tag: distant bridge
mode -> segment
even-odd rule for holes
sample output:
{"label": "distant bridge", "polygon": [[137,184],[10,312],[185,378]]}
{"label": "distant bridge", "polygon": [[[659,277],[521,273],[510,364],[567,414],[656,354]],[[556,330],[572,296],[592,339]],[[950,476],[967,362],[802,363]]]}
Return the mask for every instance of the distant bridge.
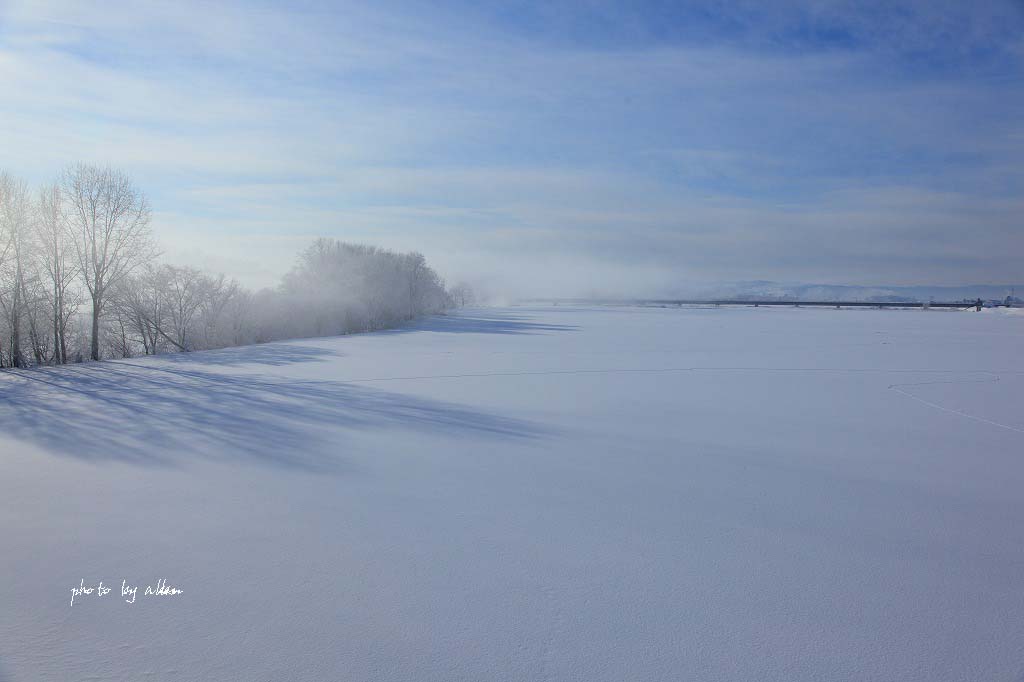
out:
{"label": "distant bridge", "polygon": [[[930,308],[966,310],[977,307],[978,302],[886,302],[810,300],[806,301],[792,300],[726,299],[651,299],[629,300],[565,299],[533,299],[522,302],[558,305],[626,305],[655,306],[746,306],[751,307],[770,306],[848,308],[906,308],[915,309]],[[983,302],[984,307],[999,307],[1003,305],[991,302]]]}
{"label": "distant bridge", "polygon": [[716,300],[675,299],[657,299],[636,301],[634,302],[641,305],[671,305],[675,306],[692,305],[735,306],[780,306],[803,307],[858,308],[933,308],[968,309],[977,307],[977,302],[966,303],[962,302],[876,302],[854,301],[823,301],[819,300],[805,301],[749,300],[722,299]]}

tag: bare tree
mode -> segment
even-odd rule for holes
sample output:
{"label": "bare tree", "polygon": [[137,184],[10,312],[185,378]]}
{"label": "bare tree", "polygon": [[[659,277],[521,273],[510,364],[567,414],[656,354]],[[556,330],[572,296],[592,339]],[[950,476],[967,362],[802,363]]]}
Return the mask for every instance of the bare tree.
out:
{"label": "bare tree", "polygon": [[238,298],[241,292],[241,288],[237,281],[228,279],[222,274],[215,277],[203,275],[203,285],[200,292],[199,325],[202,329],[203,336],[202,341],[204,348],[214,348],[231,344],[228,340],[229,308]]}
{"label": "bare tree", "polygon": [[[58,183],[42,188],[35,203],[31,202],[24,183],[0,172],[0,367],[81,362],[86,355],[97,361],[102,353],[116,357],[207,349],[276,339],[348,333],[380,329],[451,307],[453,300],[442,280],[419,253],[403,254],[372,246],[320,238],[304,251],[277,289],[251,292],[223,276],[212,276],[193,268],[157,264],[149,227],[150,210],[146,199],[125,174],[111,169],[80,164],[66,169]],[[91,301],[91,335],[86,320],[76,313],[87,292]],[[471,294],[457,289],[459,301],[465,303]]]}
{"label": "bare tree", "polygon": [[74,291],[74,283],[78,275],[78,268],[66,221],[60,185],[52,184],[41,189],[37,205],[37,236],[39,243],[39,262],[47,280],[47,295],[49,302],[53,339],[53,363],[64,364],[68,362],[67,347],[68,326],[80,303],[78,292]]}
{"label": "bare tree", "polygon": [[457,307],[468,307],[476,304],[476,296],[474,291],[468,283],[462,282],[450,289],[448,293],[453,305]]}
{"label": "bare tree", "polygon": [[110,168],[79,164],[66,169],[61,180],[61,188],[66,205],[67,225],[73,241],[79,274],[91,298],[92,306],[92,331],[90,355],[93,360],[99,360],[100,319],[103,315],[109,289],[156,256],[149,227],[151,212],[147,200],[125,173]]}
{"label": "bare tree", "polygon": [[203,304],[207,279],[197,268],[165,266],[169,286],[164,290],[168,301],[170,332],[161,329],[161,333],[180,351],[187,352],[194,349],[194,321]]}
{"label": "bare tree", "polygon": [[408,289],[408,318],[411,319],[415,317],[419,308],[421,289],[421,281],[427,269],[425,258],[419,252],[413,252],[405,255],[404,259],[405,271]]}
{"label": "bare tree", "polygon": [[[132,331],[134,343],[142,345],[143,351],[146,355],[157,354],[163,348],[164,343],[159,330],[165,323],[167,315],[163,290],[166,283],[164,269],[147,265],[140,272],[126,277],[111,288],[109,295],[118,320],[118,328],[126,328]],[[130,350],[125,331],[118,346],[121,351]]]}
{"label": "bare tree", "polygon": [[121,308],[117,306],[114,306],[112,323],[107,325],[106,330],[106,340],[109,354],[114,357],[121,358],[129,358],[133,356],[133,345],[129,336],[130,322],[125,316]]}
{"label": "bare tree", "polygon": [[38,270],[39,259],[35,244],[30,234],[28,240],[29,254],[25,261],[21,279],[21,300],[23,308],[22,319],[27,323],[28,339],[35,365],[45,364],[51,356],[47,331],[48,313],[47,299]]}
{"label": "bare tree", "polygon": [[24,182],[15,179],[6,173],[0,173],[0,234],[5,242],[0,247],[0,266],[5,269],[5,285],[0,292],[0,304],[5,314],[10,334],[10,364],[14,367],[23,367],[26,363],[22,347],[23,318],[27,309],[27,293],[26,280],[31,264],[31,214],[27,188]]}
{"label": "bare tree", "polygon": [[224,345],[220,337],[229,332],[220,329],[227,306],[238,293],[239,288],[236,282],[226,280],[224,276],[212,277],[194,268],[163,265],[156,267],[146,267],[138,274],[128,277],[112,289],[112,301],[119,323],[123,323],[124,330],[120,334],[119,349],[126,348],[127,329],[136,335],[146,354],[155,354],[168,344],[178,351],[185,352]]}
{"label": "bare tree", "polygon": [[[9,208],[14,180],[10,175],[0,170],[0,304],[4,304],[4,297],[8,287],[9,276],[7,272],[9,263],[12,243],[11,212]],[[2,334],[0,334],[0,367],[4,367],[4,359]],[[0,327],[0,331],[6,331],[5,328]]]}

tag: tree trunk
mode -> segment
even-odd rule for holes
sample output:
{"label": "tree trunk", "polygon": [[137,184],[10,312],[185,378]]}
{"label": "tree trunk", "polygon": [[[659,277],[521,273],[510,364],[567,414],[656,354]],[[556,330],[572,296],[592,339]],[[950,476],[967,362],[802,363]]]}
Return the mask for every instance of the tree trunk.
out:
{"label": "tree trunk", "polygon": [[30,337],[34,358],[37,366],[42,366],[45,362],[45,357],[43,353],[43,345],[38,333],[34,317],[30,315],[29,319]]}
{"label": "tree trunk", "polygon": [[[42,350],[42,344],[35,315],[32,311],[28,311],[29,332],[33,355],[37,366],[43,365],[45,361]],[[28,301],[28,293],[24,286],[24,277],[21,282],[22,290],[22,301]]]}
{"label": "tree trunk", "polygon": [[23,366],[20,344],[20,322],[18,319],[17,315],[14,316],[11,345],[11,361],[12,367],[19,368]]}
{"label": "tree trunk", "polygon": [[66,354],[64,347],[63,328],[64,324],[63,309],[63,293],[64,275],[63,262],[57,244],[57,239],[55,236],[53,245],[52,258],[53,268],[52,272],[53,286],[53,306],[54,364],[66,364]]}
{"label": "tree trunk", "polygon": [[21,306],[20,296],[21,292],[21,269],[19,263],[16,270],[15,281],[11,311],[11,363],[13,367],[18,368],[23,367],[23,363],[21,355],[21,339],[20,335],[21,327],[21,322],[20,318]]}
{"label": "tree trunk", "polygon": [[60,295],[58,286],[55,283],[54,290],[53,321],[53,348],[54,364],[63,364],[62,353],[62,348],[60,332],[60,322],[61,318],[60,311]]}
{"label": "tree trunk", "polygon": [[59,305],[58,310],[60,323],[59,324],[59,335],[60,363],[65,364],[68,362],[67,353],[66,329],[68,320],[65,314],[64,293],[63,288],[59,295]]}
{"label": "tree trunk", "polygon": [[91,359],[97,362],[100,358],[99,351],[99,297],[94,295],[93,300],[92,323],[91,354]]}

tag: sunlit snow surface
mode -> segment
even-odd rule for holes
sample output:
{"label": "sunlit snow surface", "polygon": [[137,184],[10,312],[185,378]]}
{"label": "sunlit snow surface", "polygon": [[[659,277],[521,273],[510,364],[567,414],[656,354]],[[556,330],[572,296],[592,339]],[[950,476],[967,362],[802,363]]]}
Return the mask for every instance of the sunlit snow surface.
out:
{"label": "sunlit snow surface", "polygon": [[[0,374],[0,681],[45,680],[582,680],[1006,680],[1024,680],[1024,316],[994,312],[773,309],[544,308],[478,309],[393,332]],[[121,580],[145,587],[161,577],[185,593],[123,602]],[[116,587],[110,595],[69,598],[82,579]]]}

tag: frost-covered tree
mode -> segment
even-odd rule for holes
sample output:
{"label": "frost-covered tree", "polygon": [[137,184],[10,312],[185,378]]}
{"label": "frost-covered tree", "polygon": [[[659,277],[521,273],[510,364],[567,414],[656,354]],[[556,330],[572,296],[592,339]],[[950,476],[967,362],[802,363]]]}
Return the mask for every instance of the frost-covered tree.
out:
{"label": "frost-covered tree", "polygon": [[111,292],[111,304],[118,326],[113,335],[133,341],[146,354],[156,354],[169,349],[183,352],[223,347],[252,340],[244,335],[236,299],[242,295],[239,284],[222,276],[210,276],[194,268],[165,265],[149,265],[121,281]]}
{"label": "frost-covered tree", "polygon": [[81,306],[81,295],[75,285],[78,275],[77,263],[67,224],[60,188],[59,184],[51,184],[40,189],[36,210],[36,236],[38,243],[38,265],[46,282],[45,293],[49,306],[49,320],[52,330],[53,361],[56,365],[68,362],[68,331],[71,320]]}
{"label": "frost-covered tree", "polygon": [[32,259],[32,243],[31,204],[27,187],[24,182],[6,173],[0,173],[0,274],[0,308],[3,312],[8,334],[8,363],[15,368],[27,365],[23,344],[23,335],[26,329],[31,299],[28,282],[31,277]]}
{"label": "frost-covered tree", "polygon": [[[343,334],[382,329],[453,306],[453,299],[439,276],[419,253],[400,253],[372,246],[319,238],[303,251],[278,288],[252,292],[222,275],[212,275],[193,268],[157,263],[150,228],[150,207],[128,176],[114,169],[78,164],[67,169],[56,183],[43,187],[33,202],[24,182],[0,172],[0,367],[68,363],[92,359],[208,349],[288,338]],[[92,303],[88,316],[78,313],[87,300]]]}
{"label": "frost-covered tree", "polygon": [[465,282],[461,282],[450,289],[448,293],[453,306],[458,307],[469,307],[477,304],[477,297],[472,287]]}
{"label": "frost-covered tree", "polygon": [[425,314],[439,312],[448,306],[448,298],[440,277],[426,263],[422,255],[398,253],[372,246],[348,243],[330,239],[319,239],[299,255],[297,264],[286,276],[280,289],[280,302],[270,302],[270,307],[277,305],[284,310],[283,329],[274,329],[270,335],[279,338],[282,333],[309,336],[347,333],[380,329]]}
{"label": "frost-covered tree", "polygon": [[94,361],[100,358],[100,321],[107,303],[108,292],[119,282],[156,256],[149,227],[151,211],[147,200],[125,173],[111,168],[78,164],[66,169],[61,180],[61,189],[66,206],[67,224],[74,246],[79,275],[90,296],[92,305],[92,331],[90,355]]}
{"label": "frost-covered tree", "polygon": [[162,268],[148,264],[135,273],[124,278],[111,288],[109,301],[114,313],[117,327],[113,334],[117,340],[116,345],[123,351],[121,355],[130,354],[138,346],[145,355],[152,355],[163,351],[167,343],[160,331],[166,324],[167,315],[164,291],[166,280],[166,271]]}
{"label": "frost-covered tree", "polygon": [[195,318],[195,345],[204,348],[216,348],[231,345],[231,320],[232,306],[243,291],[236,280],[226,278],[223,274],[216,276],[202,274],[197,300],[198,306]]}

